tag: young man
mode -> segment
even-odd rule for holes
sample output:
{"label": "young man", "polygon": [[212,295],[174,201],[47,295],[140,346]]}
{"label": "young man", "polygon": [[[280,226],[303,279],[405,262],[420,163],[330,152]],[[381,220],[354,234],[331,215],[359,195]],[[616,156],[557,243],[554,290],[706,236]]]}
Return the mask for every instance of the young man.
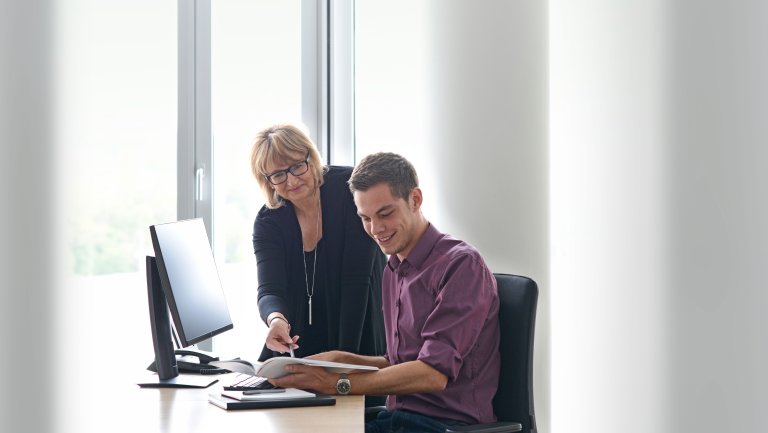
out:
{"label": "young man", "polygon": [[272,381],[278,386],[310,389],[329,394],[353,394],[388,395],[387,410],[366,425],[366,432],[413,431],[442,431],[450,424],[495,422],[492,403],[498,384],[500,363],[499,352],[498,298],[495,279],[478,252],[470,245],[438,231],[421,213],[423,198],[415,169],[404,157],[390,153],[378,153],[365,157],[353,171],[349,183],[359,215],[366,231],[390,257],[383,276],[382,294],[387,354],[381,357],[371,357],[336,351],[319,354],[312,358],[380,367],[376,372],[342,375],[330,373],[321,368],[293,365],[292,374]]}

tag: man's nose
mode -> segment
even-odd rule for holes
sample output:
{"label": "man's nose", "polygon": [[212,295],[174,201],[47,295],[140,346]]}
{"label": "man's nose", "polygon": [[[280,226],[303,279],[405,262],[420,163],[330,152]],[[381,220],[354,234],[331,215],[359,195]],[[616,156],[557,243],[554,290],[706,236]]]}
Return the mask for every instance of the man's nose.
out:
{"label": "man's nose", "polygon": [[371,219],[370,225],[370,229],[372,234],[377,235],[384,232],[384,225],[380,222],[374,219]]}

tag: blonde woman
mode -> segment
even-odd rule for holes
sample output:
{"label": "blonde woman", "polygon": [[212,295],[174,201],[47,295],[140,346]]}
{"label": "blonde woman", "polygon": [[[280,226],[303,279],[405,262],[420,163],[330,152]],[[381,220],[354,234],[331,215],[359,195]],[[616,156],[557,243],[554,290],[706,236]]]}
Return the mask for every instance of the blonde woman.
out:
{"label": "blonde woman", "polygon": [[258,274],[258,305],[260,314],[269,329],[261,360],[286,353],[292,344],[296,356],[302,357],[332,350],[342,350],[367,355],[381,355],[386,350],[381,305],[381,278],[386,257],[364,230],[347,183],[352,171],[350,167],[324,166],[313,142],[301,129],[291,125],[275,125],[257,134],[251,155],[252,171],[267,201],[258,214],[254,223],[253,242]]}

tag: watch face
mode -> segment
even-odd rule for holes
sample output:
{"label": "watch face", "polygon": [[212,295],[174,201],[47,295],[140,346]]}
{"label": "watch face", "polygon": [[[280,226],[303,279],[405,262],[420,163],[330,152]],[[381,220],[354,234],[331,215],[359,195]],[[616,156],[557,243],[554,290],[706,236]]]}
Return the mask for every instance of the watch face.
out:
{"label": "watch face", "polygon": [[351,385],[349,380],[347,379],[339,379],[339,380],[336,385],[337,392],[340,394],[345,395],[349,393],[351,389]]}

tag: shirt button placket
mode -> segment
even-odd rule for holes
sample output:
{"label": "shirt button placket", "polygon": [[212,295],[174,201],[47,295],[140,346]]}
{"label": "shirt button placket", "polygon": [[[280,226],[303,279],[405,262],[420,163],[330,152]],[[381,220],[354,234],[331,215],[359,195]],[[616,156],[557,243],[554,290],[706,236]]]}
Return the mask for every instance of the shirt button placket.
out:
{"label": "shirt button placket", "polygon": [[395,302],[395,327],[394,336],[395,338],[394,345],[396,352],[399,351],[399,346],[400,338],[399,340],[400,312],[400,300],[402,296],[403,287],[405,283],[404,278],[406,274],[403,270],[398,270],[397,277],[398,275],[398,280],[397,285],[398,289],[397,298]]}

